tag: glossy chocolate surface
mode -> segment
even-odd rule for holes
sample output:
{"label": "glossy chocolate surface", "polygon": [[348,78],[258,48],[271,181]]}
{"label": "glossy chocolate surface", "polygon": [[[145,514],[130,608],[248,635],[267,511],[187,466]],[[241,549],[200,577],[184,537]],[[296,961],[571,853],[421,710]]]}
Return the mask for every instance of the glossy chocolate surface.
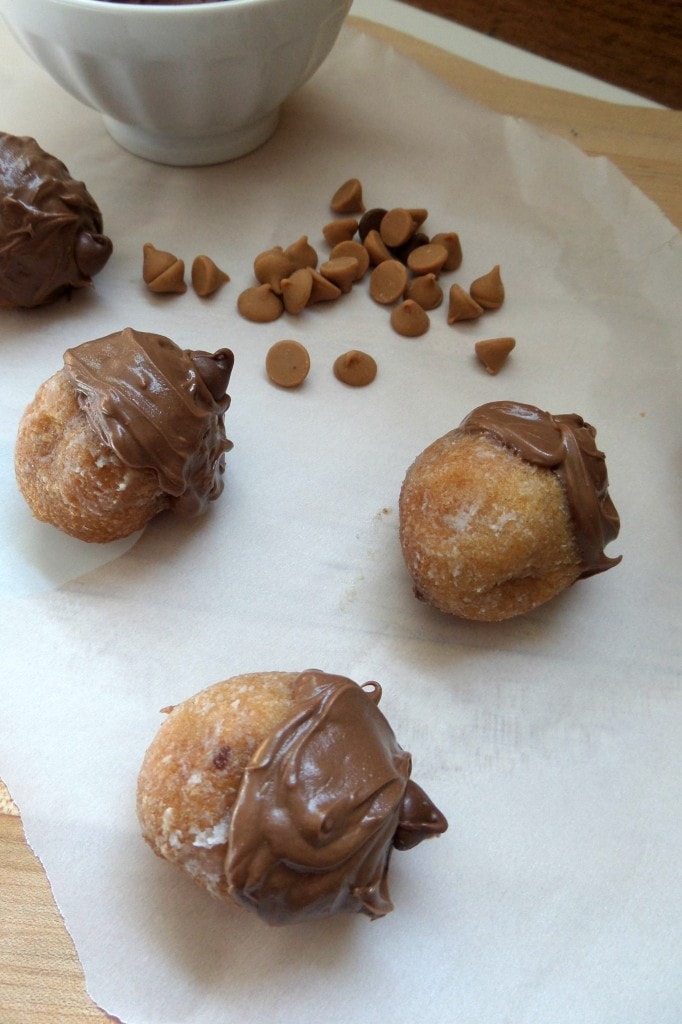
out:
{"label": "glossy chocolate surface", "polygon": [[207,503],[220,495],[224,486],[225,453],[233,446],[225,436],[224,415],[231,401],[227,389],[234,359],[230,349],[223,349],[213,354],[201,351],[185,351],[165,336],[125,329],[66,351],[64,358],[65,371],[78,391],[81,405],[96,430],[127,467],[153,469],[158,475],[160,488],[172,498],[171,509],[181,515],[194,516],[204,511]]}
{"label": "glossy chocolate surface", "polygon": [[620,558],[609,558],[604,553],[604,547],[618,536],[620,525],[619,516],[608,492],[608,480],[605,456],[596,446],[596,429],[576,414],[551,415],[531,405],[506,401],[484,404],[471,412],[460,425],[460,429],[471,434],[485,434],[514,451],[531,464],[548,468],[559,476],[564,487],[583,565],[582,578],[606,571],[620,562]]}
{"label": "glossy chocolate surface", "polygon": [[103,232],[103,223],[99,208],[83,183],[73,179],[64,163],[42,150],[34,139],[0,133],[0,307],[28,308],[45,304],[74,289],[90,286],[93,276],[103,268],[112,253],[112,242]]}
{"label": "glossy chocolate surface", "polygon": [[349,679],[316,671],[303,672],[294,683],[295,711],[261,746],[247,767],[232,814],[226,868],[230,893],[239,903],[255,911],[271,925],[340,913],[363,913],[374,919],[385,915],[393,908],[388,891],[387,872],[392,849],[406,850],[447,829],[447,821],[421,789],[410,780],[411,758],[398,744],[388,723],[378,707],[382,689],[374,682],[361,687]]}

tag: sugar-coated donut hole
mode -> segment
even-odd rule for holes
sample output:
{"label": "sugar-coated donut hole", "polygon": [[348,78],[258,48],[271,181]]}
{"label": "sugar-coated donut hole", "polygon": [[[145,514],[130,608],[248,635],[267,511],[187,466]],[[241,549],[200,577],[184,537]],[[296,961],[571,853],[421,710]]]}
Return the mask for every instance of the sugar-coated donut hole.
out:
{"label": "sugar-coated donut hole", "polygon": [[239,675],[208,687],[170,710],[145,754],[137,783],[137,812],[143,836],[155,853],[178,866],[198,884],[222,900],[229,901],[224,866],[230,810],[236,798],[245,767],[258,746],[286,717],[293,707],[292,690],[299,673],[265,672]]}
{"label": "sugar-coated donut hole", "polygon": [[417,594],[439,610],[468,619],[495,622],[528,612],[563,591],[581,575],[581,563],[564,490],[559,478],[550,470],[532,465],[488,437],[470,436],[456,429],[428,446],[409,468],[400,493],[400,538],[405,560]]}
{"label": "sugar-coated donut hole", "polygon": [[168,496],[161,491],[157,476],[152,470],[131,468],[124,465],[94,429],[78,402],[76,390],[64,371],[60,370],[42,385],[21,419],[15,451],[15,468],[18,485],[34,516],[82,540],[101,543],[129,535],[141,529],[170,503]]}

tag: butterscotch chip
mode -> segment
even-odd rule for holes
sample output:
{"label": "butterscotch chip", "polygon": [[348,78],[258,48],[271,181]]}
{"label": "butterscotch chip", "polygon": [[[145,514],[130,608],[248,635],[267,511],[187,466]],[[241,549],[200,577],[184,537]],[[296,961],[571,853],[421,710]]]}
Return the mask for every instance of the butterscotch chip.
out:
{"label": "butterscotch chip", "polygon": [[325,225],[322,229],[323,235],[328,244],[332,247],[340,242],[352,240],[358,230],[359,224],[356,218],[349,217],[335,220]]}
{"label": "butterscotch chip", "polygon": [[387,212],[381,221],[379,232],[382,240],[390,249],[404,245],[414,233],[417,226],[410,212],[403,208],[394,208]]}
{"label": "butterscotch chip", "polygon": [[390,321],[393,328],[398,334],[408,337],[417,337],[423,335],[430,328],[430,322],[427,312],[413,300],[407,299],[392,310]]}
{"label": "butterscotch chip", "polygon": [[322,275],[318,270],[310,268],[309,272],[311,276],[312,284],[308,305],[312,305],[320,302],[333,301],[337,299],[341,294],[341,289],[335,284]]}
{"label": "butterscotch chip", "polygon": [[406,267],[397,260],[390,259],[382,262],[371,272],[369,283],[369,291],[372,298],[378,303],[390,306],[404,296],[408,282],[408,275]]}
{"label": "butterscotch chip", "polygon": [[335,284],[344,295],[351,290],[353,283],[357,280],[358,268],[358,262],[356,258],[351,256],[340,256],[331,259],[321,265],[319,269],[321,274],[328,280]]}
{"label": "butterscotch chip", "polygon": [[431,243],[443,245],[446,249],[448,254],[443,270],[450,272],[458,269],[462,262],[463,255],[459,235],[455,232],[441,232],[434,235],[431,239]]}
{"label": "butterscotch chip", "polygon": [[147,284],[151,283],[157,276],[165,271],[177,261],[177,257],[172,253],[156,249],[151,243],[144,243],[143,248],[143,269],[142,274],[144,282]]}
{"label": "butterscotch chip", "polygon": [[363,214],[359,222],[358,229],[358,233],[361,241],[364,242],[368,234],[372,230],[379,231],[381,222],[387,211],[385,208],[372,208]]}
{"label": "butterscotch chip", "polygon": [[210,257],[203,255],[199,255],[194,259],[191,270],[192,286],[199,297],[207,297],[213,294],[224,284],[230,281],[229,275],[220,269]]}
{"label": "butterscotch chip", "polygon": [[258,323],[272,322],[282,315],[284,308],[283,300],[274,291],[270,284],[264,283],[246,289],[239,295],[237,303],[238,310],[245,319]]}
{"label": "butterscotch chip", "polygon": [[143,248],[143,279],[150,291],[157,293],[170,293],[181,294],[187,291],[187,286],[184,280],[185,266],[184,261],[169,252],[157,249],[150,243],[144,243]]}
{"label": "butterscotch chip", "polygon": [[348,257],[356,259],[358,265],[356,280],[360,280],[364,275],[369,267],[370,259],[369,254],[363,244],[354,240],[338,242],[331,251],[329,259],[344,258]]}
{"label": "butterscotch chip", "polygon": [[298,314],[306,307],[309,301],[312,289],[313,281],[311,268],[299,268],[290,277],[282,279],[281,286],[282,298],[285,310],[291,314]]}
{"label": "butterscotch chip", "polygon": [[453,284],[449,291],[449,304],[447,322],[451,325],[459,321],[475,319],[483,315],[484,310],[459,284]]}
{"label": "butterscotch chip", "polygon": [[297,387],[304,381],[310,371],[310,360],[308,351],[304,346],[295,340],[288,339],[279,341],[272,346],[267,353],[265,365],[268,376],[273,383],[285,388]]}
{"label": "butterscotch chip", "polygon": [[428,210],[424,208],[408,208],[408,211],[414,222],[416,227],[420,227],[425,222],[428,217]]}
{"label": "butterscotch chip", "polygon": [[256,279],[260,284],[269,284],[277,295],[281,293],[281,281],[292,273],[295,268],[293,261],[285,253],[281,246],[276,246],[257,255],[254,261],[253,268]]}
{"label": "butterscotch chip", "polygon": [[414,278],[409,282],[406,293],[406,297],[416,302],[425,310],[431,310],[440,306],[443,301],[444,295],[443,290],[439,283],[434,273],[428,273]]}
{"label": "butterscotch chip", "polygon": [[496,375],[505,363],[510,353],[515,347],[515,339],[511,337],[499,337],[475,342],[475,354],[490,375]]}
{"label": "butterscotch chip", "polygon": [[371,265],[375,266],[385,260],[392,259],[393,257],[380,235],[379,231],[373,229],[368,232],[363,244],[369,255],[369,261]]}
{"label": "butterscotch chip", "polygon": [[309,242],[307,236],[303,235],[295,242],[285,248],[284,253],[290,259],[294,269],[297,269],[305,267],[316,268],[318,263],[318,256],[317,252]]}
{"label": "butterscotch chip", "polygon": [[419,231],[415,231],[411,238],[401,246],[391,249],[392,256],[397,259],[406,264],[412,251],[421,246],[428,244],[430,240],[428,236],[423,232]]}
{"label": "butterscotch chip", "polygon": [[375,379],[377,372],[377,363],[369,354],[359,350],[351,350],[339,356],[333,364],[333,371],[338,380],[353,387],[362,387],[368,385]]}
{"label": "butterscotch chip", "polygon": [[469,290],[471,295],[480,306],[488,310],[498,309],[502,304],[505,296],[504,287],[501,278],[499,265],[496,265],[490,272],[476,279],[471,285]]}
{"label": "butterscotch chip", "polygon": [[357,178],[350,178],[337,189],[332,198],[331,203],[331,208],[334,213],[362,213],[365,209],[363,201],[362,190],[362,186],[360,182]]}
{"label": "butterscotch chip", "polygon": [[178,259],[168,269],[148,283],[149,290],[156,293],[184,294],[188,289],[184,277],[185,268],[184,261]]}
{"label": "butterscotch chip", "polygon": [[447,249],[442,245],[435,243],[429,243],[424,245],[419,246],[411,251],[407,259],[407,264],[414,274],[420,274],[433,273],[438,275],[442,269],[447,259],[448,255]]}

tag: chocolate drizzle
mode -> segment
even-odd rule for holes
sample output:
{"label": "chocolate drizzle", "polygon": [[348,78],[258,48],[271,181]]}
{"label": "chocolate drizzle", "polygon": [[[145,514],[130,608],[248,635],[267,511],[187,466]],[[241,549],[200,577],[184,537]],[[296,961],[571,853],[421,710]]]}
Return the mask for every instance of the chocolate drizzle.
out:
{"label": "chocolate drizzle", "polygon": [[92,277],[104,267],[112,252],[112,241],[104,234],[100,210],[83,183],[73,179],[63,163],[40,148],[34,139],[0,133],[0,307],[33,307],[48,303],[73,289],[90,286]]}
{"label": "chocolate drizzle", "polygon": [[377,707],[382,689],[374,682],[361,687],[349,679],[312,670],[300,674],[294,685],[295,711],[260,747],[246,768],[231,818],[226,869],[230,895],[272,925],[338,913],[364,913],[374,920],[393,910],[386,879],[392,848],[404,850],[446,830],[448,822],[419,787],[410,780],[411,758],[398,744],[388,723]]}
{"label": "chocolate drizzle", "polygon": [[126,329],[68,350],[64,356],[65,371],[78,391],[81,405],[93,426],[124,464],[132,468],[155,470],[160,488],[171,497],[171,510],[187,517],[200,515],[208,502],[217,498],[224,488],[225,453],[233,446],[225,436],[224,414],[231,402],[227,390],[234,359],[230,349],[222,349],[215,353],[184,351],[165,336]]}
{"label": "chocolate drizzle", "polygon": [[531,405],[502,401],[483,405],[472,411],[458,428],[469,434],[483,434],[491,437],[532,464],[550,469],[558,475],[564,487],[583,566],[582,579],[610,569],[621,561],[621,557],[609,558],[604,553],[604,547],[618,536],[620,524],[618,513],[608,493],[608,478],[604,453],[596,448],[596,429],[576,414],[552,415]]}

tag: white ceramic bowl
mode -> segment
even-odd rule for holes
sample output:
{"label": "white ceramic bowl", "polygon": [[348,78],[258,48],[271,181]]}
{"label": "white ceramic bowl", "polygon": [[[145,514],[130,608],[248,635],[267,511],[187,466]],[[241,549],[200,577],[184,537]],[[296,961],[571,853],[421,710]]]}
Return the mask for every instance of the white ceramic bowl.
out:
{"label": "white ceramic bowl", "polygon": [[241,156],[265,142],[276,129],[280,104],[312,75],[332,49],[352,0],[212,0],[206,3],[145,5],[94,0],[0,0],[0,12],[22,47],[60,85],[78,99],[102,113],[107,130],[120,145],[146,159],[174,165],[195,165],[219,162]]}

